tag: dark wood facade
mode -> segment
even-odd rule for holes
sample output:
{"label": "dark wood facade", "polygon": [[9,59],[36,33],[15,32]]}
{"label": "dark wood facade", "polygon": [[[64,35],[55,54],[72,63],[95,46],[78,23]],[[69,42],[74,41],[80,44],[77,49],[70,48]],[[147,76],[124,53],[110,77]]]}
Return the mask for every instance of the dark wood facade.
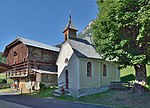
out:
{"label": "dark wood facade", "polygon": [[30,46],[27,46],[21,43],[18,44],[10,48],[8,53],[6,57],[6,64],[10,65],[12,68],[10,72],[7,73],[8,77],[14,77],[12,78],[19,77],[26,77],[31,74],[35,74],[32,71],[32,69],[37,69],[49,71],[53,72],[57,72],[56,61],[58,54],[58,52],[51,51],[43,49]]}
{"label": "dark wood facade", "polygon": [[[24,82],[31,81],[35,81],[35,83],[37,78],[36,78],[38,73],[36,73],[36,71],[31,70],[34,69],[41,70],[49,72],[57,72],[56,60],[59,52],[57,51],[50,50],[39,47],[32,46],[24,44],[24,43],[19,40],[16,40],[7,46],[6,47],[4,52],[3,55],[6,59],[6,64],[10,66],[12,68],[8,71],[7,72],[7,77],[12,78],[10,79],[16,80],[18,84],[17,84],[19,87],[19,82],[23,81]],[[54,76],[53,74],[53,76],[55,79],[55,81],[57,77],[56,75]],[[55,83],[57,82],[56,80]],[[46,81],[45,83],[47,83]]]}

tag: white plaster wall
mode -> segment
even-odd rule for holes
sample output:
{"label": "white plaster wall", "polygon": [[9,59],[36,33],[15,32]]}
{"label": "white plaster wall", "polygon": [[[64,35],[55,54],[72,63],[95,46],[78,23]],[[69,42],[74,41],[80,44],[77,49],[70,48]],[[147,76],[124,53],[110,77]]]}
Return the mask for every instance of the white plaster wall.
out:
{"label": "white plaster wall", "polygon": [[[117,65],[111,62],[107,62],[101,61],[101,69],[102,67],[101,72],[101,77],[102,81],[101,79],[102,83],[102,87],[103,86],[109,85],[111,81],[120,81],[120,72],[118,71],[118,67],[116,66]],[[103,76],[103,65],[104,63],[107,67],[106,66],[107,71],[106,72],[106,76]]]}
{"label": "white plaster wall", "polygon": [[[78,58],[75,54],[71,47],[68,43],[69,42],[65,42],[62,46],[61,48],[61,52],[60,50],[59,56],[57,60],[57,63],[56,63],[58,67],[58,84],[59,84],[61,85],[58,85],[59,87],[65,84],[66,78],[65,73],[66,69],[68,70],[69,80],[69,88],[73,88],[77,89],[79,88],[78,79],[79,79],[78,76],[79,78],[78,69],[79,69],[78,66]],[[69,63],[66,63],[64,62],[67,57],[69,61],[67,62]],[[60,83],[64,82],[65,83],[61,84]]]}
{"label": "white plaster wall", "polygon": [[[118,65],[114,64],[116,63],[111,62],[107,62],[96,59],[83,58],[79,58],[79,79],[80,77],[79,83],[80,89],[85,88],[91,88],[105,86],[110,85],[108,84],[112,81],[120,81],[120,71],[118,69]],[[87,62],[91,62],[92,64],[92,77],[88,77],[87,74]],[[102,65],[105,64],[106,64],[107,68],[107,76],[105,77],[103,76],[103,72]]]}
{"label": "white plaster wall", "polygon": [[32,84],[31,81],[27,81],[29,82],[26,82],[26,89],[29,90]]}
{"label": "white plaster wall", "polygon": [[73,54],[70,59],[68,64],[63,70],[59,76],[58,81],[58,83],[65,82],[62,84],[58,86],[60,87],[65,84],[66,80],[65,72],[67,68],[68,71],[69,83],[69,88],[71,88],[78,89],[79,87],[79,82],[78,78],[79,80],[78,76],[79,78],[78,73],[78,62],[77,64],[78,60],[78,59],[76,55],[74,54]]}
{"label": "white plaster wall", "polygon": [[60,52],[57,60],[56,64],[58,67],[58,78],[59,78],[62,72],[67,65],[65,62],[65,60],[67,57],[69,61],[73,53],[73,51],[71,47],[68,42],[66,42],[62,44]]}
{"label": "white plaster wall", "polygon": [[75,54],[74,52],[72,56],[73,57],[71,57],[67,67],[65,68],[68,69],[69,77],[69,88],[72,88],[79,89],[79,77],[78,79],[79,75],[78,72],[79,74],[78,70],[79,66],[78,65],[78,58]]}
{"label": "white plaster wall", "polygon": [[118,66],[116,63],[116,81],[121,81],[120,76],[119,64]]}
{"label": "white plaster wall", "polygon": [[[79,64],[80,70],[79,69],[80,79],[80,89],[85,88],[96,88],[100,87],[101,84],[100,79],[100,73],[99,60],[95,59],[83,58],[79,58],[79,62],[80,66]],[[91,77],[87,76],[87,62],[91,62],[92,64],[92,75]]]}

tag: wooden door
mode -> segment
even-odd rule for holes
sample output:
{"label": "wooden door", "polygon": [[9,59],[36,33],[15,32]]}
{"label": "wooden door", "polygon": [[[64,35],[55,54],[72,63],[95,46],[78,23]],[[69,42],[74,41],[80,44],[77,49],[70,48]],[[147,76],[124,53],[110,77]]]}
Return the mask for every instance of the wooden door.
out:
{"label": "wooden door", "polygon": [[70,88],[69,87],[69,81],[68,70],[66,70],[65,74],[66,72],[66,89]]}

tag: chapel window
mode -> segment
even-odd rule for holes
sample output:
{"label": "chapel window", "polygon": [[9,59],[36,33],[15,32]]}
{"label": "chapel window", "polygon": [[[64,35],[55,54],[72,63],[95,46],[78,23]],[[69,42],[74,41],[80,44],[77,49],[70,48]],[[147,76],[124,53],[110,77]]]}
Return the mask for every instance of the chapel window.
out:
{"label": "chapel window", "polygon": [[103,64],[103,76],[105,76],[106,78],[107,72],[107,68],[105,64]]}
{"label": "chapel window", "polygon": [[92,64],[93,63],[89,62],[87,64],[87,76],[90,77],[92,76]]}

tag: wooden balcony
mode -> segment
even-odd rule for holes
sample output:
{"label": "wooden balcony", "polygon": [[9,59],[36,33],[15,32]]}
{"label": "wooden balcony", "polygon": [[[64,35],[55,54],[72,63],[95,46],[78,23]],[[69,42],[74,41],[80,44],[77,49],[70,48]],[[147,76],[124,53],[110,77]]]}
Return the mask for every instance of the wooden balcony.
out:
{"label": "wooden balcony", "polygon": [[26,70],[22,69],[23,70],[15,71],[13,70],[7,71],[7,77],[13,78],[14,77],[27,77],[28,75],[29,74],[27,68]]}
{"label": "wooden balcony", "polygon": [[13,78],[22,77],[26,77],[30,75],[34,75],[35,73],[36,72],[32,70],[35,69],[40,69],[39,66],[40,64],[40,66],[44,66],[51,67],[53,71],[56,71],[57,69],[56,64],[54,62],[50,62],[38,61],[28,60],[30,61],[26,61],[16,64],[14,64],[12,65],[10,70],[8,71],[7,72],[7,77]]}
{"label": "wooden balcony", "polygon": [[18,77],[27,77],[29,74],[29,67],[27,62],[23,62],[21,63],[20,63],[12,65],[12,68],[8,71],[7,72],[7,77],[13,78]]}

